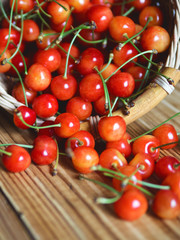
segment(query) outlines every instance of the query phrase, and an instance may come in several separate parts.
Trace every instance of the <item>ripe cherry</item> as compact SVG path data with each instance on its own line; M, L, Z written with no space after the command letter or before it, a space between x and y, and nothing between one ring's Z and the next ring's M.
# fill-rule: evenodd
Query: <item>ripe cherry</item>
M26 19L24 20L23 33L23 40L27 42L29 42L37 40L40 33L39 27L37 23L34 20L30 19Z
M166 123L162 125L155 129L152 134L154 134L152 135L159 139L160 143L160 145L168 144L166 146L163 146L160 148L165 149L169 149L174 148L177 144L178 143L173 144L169 144L170 143L177 142L178 140L178 136L176 130L172 124Z
M38 135L45 135L50 137L54 137L55 135L54 127L50 127L48 128L39 128L38 133ZM47 120L43 122L40 126L41 127L54 125L54 121L50 120Z
M8 46L9 51L10 49L14 49L15 48L14 44L15 45L17 46L19 42L20 38L20 33L16 30L12 28L9 36L9 28L1 28L0 31L1 40L0 43L0 48L4 48L3 49L6 47L8 40L9 37L10 42ZM11 43L12 42L14 43Z
M55 120L55 124L61 124L61 127L55 127L55 132L57 136L63 138L67 138L69 137L78 131L79 131L80 127L80 123L79 119L75 115L71 113L66 113L66 112L57 116L57 118Z
M47 89L51 82L51 74L49 70L41 64L37 63L33 63L28 70L28 75L25 76L25 80L24 80L27 87L35 91L42 91L46 89Z
M163 179L171 173L175 173L176 171L180 171L180 168L178 159L174 157L170 156L165 156L160 158L159 158L157 162L156 163L155 168L155 172L157 176L161 179ZM177 166L179 167L176 167Z
M33 144L34 146L34 147L31 152L31 155L32 161L39 165L47 165L52 163L57 157L57 143L51 137L44 135L40 135L36 137Z
M153 19L153 20L149 22L148 27L157 25L161 26L163 23L163 14L160 8L156 6L148 6L144 8L143 9L140 13L139 16L139 22L141 26L145 26L147 22L149 17L152 17Z
M35 111L36 115L40 117L41 118L48 118L55 115L57 112L59 107L58 102L54 95L50 94L42 94L38 96L34 99L34 100L32 104L32 109Z
M143 215L145 214L148 208L148 203L146 198L143 193L136 189L132 189L124 192L119 200L114 203L114 208L115 212L120 218L124 220L133 221L138 219Z
M176 171L176 172L168 174L165 178L162 183L163 185L167 185L170 186L171 190L176 194L180 201L180 171Z
M130 18L125 16L117 16L113 17L109 24L109 32L111 37L116 41L124 41L128 39L123 35L126 33L129 38L132 37L135 33L135 25L134 21Z
M152 209L155 214L159 217L163 219L173 219L177 217L180 213L180 201L175 193L171 190L159 190L156 194L154 200L153 199Z
M79 120L84 120L91 116L92 110L92 106L91 102L87 101L82 98L78 96L71 98L67 103L66 108L66 112L72 113L77 116Z
M101 116L108 115L109 111L110 110L106 108L106 104L107 105L105 100L106 100L104 95L102 96L95 101L93 103L94 109L97 114ZM114 102L113 99L115 98L110 96L110 103L112 108ZM113 107L113 111L117 109L117 104Z
M133 93L135 86L135 81L133 77L130 73L124 72L119 72L121 73L116 73L108 79L107 86L110 94L116 96L124 98L128 97Z
M16 0L16 4L15 2L13 10L15 11L16 8L19 13L22 9L24 13L28 12L33 9L34 5L34 1L32 0ZM10 6L12 9L13 0L10 0Z
M69 138L66 140L65 144L65 148L68 149L69 147L73 150L78 147L81 146L85 146L93 148L95 147L95 140L92 134L89 132L85 130L80 130L78 131Z
M125 133L126 131L126 124L124 119L120 116L112 116L108 117L103 117L99 120L98 125L98 130L100 135L102 139L108 142L113 141L117 141L121 139Z
M45 49L47 47L57 38L56 31L55 31L51 29L44 29L41 33L39 37L36 41L36 44L39 49Z
M131 6L135 7L135 9L139 11L146 7L147 5L148 7L151 3L151 0L136 0L132 1L128 4Z
M2 158L2 162L4 166L8 171L13 172L19 172L23 171L27 169L31 163L31 158L29 153L22 147L15 145L11 145L7 147L6 147L5 151L11 154L6 155L8 154L3 154Z
M86 174L91 172L91 168L99 163L99 156L96 150L93 148L85 146L81 146L79 147L74 149L72 157L72 162L74 167L78 172Z
M113 148L107 148L109 149L105 149L100 155L99 160L99 164L104 168L113 169L117 169L118 167L118 169L123 166L127 165L127 160L125 158L117 149Z
M87 9L90 2L90 0L80 0L76 1L72 0L66 0L66 1L69 5L70 6L74 8L73 11L73 13L82 13Z
M7 49L4 53L4 48L1 47L0 50L0 73L4 73L8 72L11 68L11 65L10 64L6 62L6 58L7 59L11 57L11 54L9 50ZM11 62L11 60L8 61Z
M20 113L23 119L27 124L32 125L35 123L36 119L36 114L34 110L26 106L22 106L18 107L15 111L13 115L13 120L15 125L19 128L24 129L28 129L29 127L30 126L26 126L21 120L18 115L18 113Z

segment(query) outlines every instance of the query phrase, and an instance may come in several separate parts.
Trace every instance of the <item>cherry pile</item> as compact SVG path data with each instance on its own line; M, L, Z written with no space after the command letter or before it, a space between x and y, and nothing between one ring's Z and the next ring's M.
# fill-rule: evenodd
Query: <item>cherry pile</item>
M43 0L10 0L8 11L0 1L0 7L2 14L0 33L0 73L6 74L8 80L14 82L10 94L23 105L14 110L13 120L16 127L23 129L33 129L37 131L37 136L34 140L33 145L13 144L1 144L2 162L7 171L20 172L26 170L32 162L39 165L46 165L53 164L53 175L57 174L59 155L64 154L71 158L75 170L82 174L86 174L95 171L102 171L104 175L112 178L112 187L81 175L80 178L96 182L112 191L116 195L112 199L100 198L96 201L100 203L113 203L115 211L120 218L132 221L140 217L147 211L148 201L146 195L153 200L152 207L155 214L161 218L176 218L180 212L180 161L171 155L160 158L160 149L169 149L178 145L178 134L172 125L166 122L180 114L176 114L169 119L144 134L133 139L127 131L125 120L119 116L113 116L112 112L121 107L125 114L129 114L129 108L134 106L133 100L149 87L150 82L156 74L161 75L161 66L160 62L167 53L170 42L170 36L165 26L164 15L158 1L142 0L111 0L107 2L103 0ZM93 115L101 116L97 127L101 140L105 145L105 149L99 153L96 147L96 140L90 132L81 129L81 122ZM146 181L154 174L160 179L161 185L152 184ZM160 189L154 195L143 186ZM42 123L38 125L39 118Z

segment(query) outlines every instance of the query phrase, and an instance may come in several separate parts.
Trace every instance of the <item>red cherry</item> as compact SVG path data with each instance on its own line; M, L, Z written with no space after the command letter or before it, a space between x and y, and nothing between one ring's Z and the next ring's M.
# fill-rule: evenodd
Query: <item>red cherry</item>
M155 6L148 6L144 8L143 9L140 13L139 16L139 22L141 26L145 26L147 22L149 17L152 17L153 19L153 20L149 22L148 27L157 25L161 26L163 23L163 14L160 8Z
M144 153L137 153L134 157L129 163L129 165L134 166L137 168L139 168L138 172L141 174L142 178L142 179L146 179L150 177L154 171L155 166L155 162L153 158L149 155Z
M24 62L22 57L20 53L17 53L11 60L12 64L15 66L21 76L24 73L25 69ZM11 67L8 73L9 74L12 76L17 77L17 73L13 67ZM28 64L28 58L24 56L24 59L27 66Z
M69 5L70 6L74 8L73 11L73 13L80 13L84 12L87 8L89 4L90 0L76 0L78 1L70 0L66 0L66 1Z
M159 53L163 52L167 50L170 44L170 36L166 29L160 26L154 26L150 27L146 30L143 33L141 39L141 43L142 47L145 51L147 50L151 50L155 49Z
M127 158L130 156L132 150L131 149L131 144L127 141L131 139L131 135L130 137L129 133L125 132L125 133L120 140L116 141L108 142L107 141L106 148L115 148Z
M17 115L18 112L20 112L24 121L28 124L32 126L35 123L36 119L36 115L35 111L30 108L26 106L21 106L19 107L15 110L13 120L14 120L14 124L19 128L24 129L28 129L29 127L24 124Z
M136 185L140 186L142 184L137 183L137 180L142 181L142 177L140 173L136 171L136 167L128 165L124 166L123 166L117 170L126 176L129 177L131 176L131 179L128 181L134 185ZM129 184L128 183L124 185L123 180L123 179L121 180L114 178L112 180L113 187L117 190L120 191L125 190L125 191L127 190L136 188L136 187ZM125 180L126 182L126 179Z
M65 143L65 147L66 149L70 147L73 150L78 147L81 146L85 146L93 148L95 147L95 141L93 135L89 132L85 130L80 130L78 131L69 138L67 139Z
M170 156L165 156L160 158L159 158L157 162L156 163L155 168L155 172L157 176L161 179L163 179L171 173L175 173L176 171L180 171L180 166L177 164L179 164L179 162L177 158ZM176 165L178 165L178 166L177 168Z
M31 155L32 161L39 165L46 165L50 164L56 159L57 155L57 145L55 141L51 137L44 135L38 135L40 136L36 137L33 144L34 146L33 150L31 151Z
M66 58L67 57L67 53L69 49L70 45L70 43L68 42L63 42L60 44L61 48L58 48L58 52L59 51L62 58ZM74 58L76 59L77 58L80 56L80 51L78 47L74 45L72 45L70 51L70 55Z
M108 111L105 107L105 97L104 95L102 96L95 101L93 103L94 109L97 114L103 116L103 115L107 115L109 112L109 108ZM113 99L114 98L110 97L111 104L111 108L113 105ZM117 108L117 105L115 105L113 109L114 112Z
M160 152L159 148L157 148L160 144L158 139L155 137L151 135L145 135L135 140L132 145L132 152L135 156L138 153L144 153L148 154L155 160L159 158L159 152ZM152 149L154 148L156 148L156 149Z
M58 69L57 68L57 72L61 75L64 75L66 64L66 58L62 57L64 58L61 58L61 63ZM71 57L68 62L67 70L67 74L72 75L73 73L74 68L75 70L75 63L73 59L72 61Z
M127 70L126 68L126 72L130 73L133 77L135 80L135 90L139 90L138 89L140 86L144 78L146 71L143 67L137 66L133 66L129 67ZM144 85L145 84L141 85L144 86Z
M79 147L74 149L73 155L72 158L72 162L74 167L77 171L81 173L86 174L91 172L91 168L99 163L99 156L95 149L90 147L85 146L81 146Z
M15 45L17 46L19 42L20 38L20 33L16 30L12 28L10 33L10 37L9 34L9 28L1 28L0 31L1 40L0 43L0 48L4 48L3 49L6 47L8 40L8 38L10 38L10 42L8 46L8 49L13 49L15 48L14 44ZM12 42L15 44L10 43Z
M66 108L66 112L72 113L77 116L79 120L84 120L91 116L92 110L92 106L91 102L87 101L82 98L77 96L78 97L74 97L70 99L67 103Z
M124 36L126 33L129 38L133 36L135 33L135 25L134 21L130 18L125 16L116 16L110 21L109 26L109 32L112 38L116 41L124 41L128 39L125 37Z
M71 75L70 74L66 76L68 77L66 79L63 75L59 75L55 77L52 79L50 87L51 87L51 91L56 98L63 101L71 99L75 94L77 89L77 82L75 78Z
M29 68L28 72L28 76L27 74L25 78L25 83L27 86L29 88L35 91L42 91L46 89L47 89L51 82L51 74L49 70L41 64L37 63L35 63Z
M173 125L171 124L166 123L162 125L155 129L152 134L160 141L160 145L162 145L166 144L168 145L160 148L165 149L169 149L174 148L177 144L178 143L172 144L168 144L170 143L177 142L178 140L178 136L176 131Z
M107 30L109 26L109 24L113 17L113 14L111 10L108 6L102 5L92 5L87 11L87 17L90 22L94 22L96 26L95 31L99 32L103 32Z
M115 0L109 0L108 2L105 0L91 0L91 3L95 5L100 5L98 4L104 5L110 7L113 5L114 1Z
M91 42L96 41L102 39L102 34L100 32L94 31L90 29L82 29L80 33L80 36L86 40L89 41L93 41ZM93 43L86 42L80 39L79 40L80 44L84 45L82 46L88 46L86 47L93 46Z
M55 31L51 29L46 29L42 31L41 34L42 39L41 37L41 39L37 39L36 42L37 47L40 49L45 49L47 47L57 38L56 31Z
M53 48L51 48L47 50L38 50L40 51L36 52L34 62L37 63L41 64L47 68L50 72L52 72L56 71L59 67L61 63L61 56L59 52L57 52L59 51Z
M88 73L96 72L94 68L97 67L99 69L101 68L104 63L104 57L102 53L97 49L95 48L88 48L82 52L80 56L80 61L77 65L77 70L78 70L80 74L85 75L90 74Z
M107 64L104 64L101 68L100 70L103 71L101 73L104 79L109 78L107 77L111 76L117 69L119 67L114 64L112 63L107 66ZM121 72L119 71L121 70L117 71L117 72Z
M48 128L40 128L38 131L38 135L45 135L50 137L54 137L55 135L54 127L50 127ZM43 122L40 126L41 127L54 125L54 121L50 120L47 120Z
M114 203L114 208L115 212L120 218L124 220L133 221L138 219L143 215L145 214L148 208L148 203L146 198L143 193L135 189L131 190L129 190L124 192L120 199Z
M148 7L151 3L151 0L133 0L135 1L131 1L129 4L129 5L134 7L139 11L146 7L147 5Z
M129 43L125 44L120 50L117 48L117 46L113 49L113 53L114 55L113 59L114 63L118 66L120 66L127 62L127 61L133 57L135 57L138 53L138 52L135 48L134 46ZM124 65L123 68L123 69L127 70L126 69L132 66L134 66L134 62L137 62L138 58L134 58L133 61L132 63L132 61Z
M51 29L55 30L57 32L61 32L65 27L65 31L67 31L71 29L71 26L73 26L74 20L74 19L71 14L68 19L67 18L64 22L57 24L52 23L54 22L50 22Z
M101 137L103 139L108 142L113 141L117 141L121 139L125 133L126 131L126 124L124 119L120 116L112 116L108 117L103 117L99 120L98 125L98 130Z
M37 40L40 33L39 27L37 23L33 20L29 19L25 19L24 21L23 32L23 40L29 42Z
M70 113L63 113L59 115L58 115L55 121L55 124L61 124L61 127L57 127L55 128L55 132L57 136L63 138L67 138L69 137L78 131L79 131L80 127L80 124L79 120L74 114Z
M42 94L38 96L33 100L32 107L38 117L39 116L41 118L47 118L53 116L57 113L58 109L59 108L57 99L51 94Z
M3 61L5 61L5 60L10 58L11 56L10 51L7 49L3 54L4 48L1 47L0 50L0 56L1 54L0 61L0 73L4 73L9 71L11 67L12 66L8 63L5 63L4 65ZM9 60L10 62L12 61L10 60Z
M107 83L107 86L110 94L115 95L113 96L123 97L125 98L130 96L133 92L135 87L135 81L133 77L130 73L124 72L119 72L121 73L116 73L111 77L110 78Z
M29 153L23 148L19 146L15 145L10 145L4 150L11 153L11 156L4 154L3 154L2 158L2 162L4 166L8 171L13 172L19 172L23 171L27 169L31 163L31 158Z
M116 149L112 148L107 148L109 149L105 149L100 155L99 159L99 163L103 168L114 169L115 167L115 169L119 168L118 169L123 166L127 165L127 161L123 155Z
M65 1L61 0L56 0L56 2L52 1L54 2L49 2L47 6L47 13L51 15L51 21L55 24L59 24L67 20L68 17L70 13L70 8L69 4Z
M79 86L79 92L81 97L85 100L91 102L93 102L97 100L102 96L104 95L104 90L102 81L100 77L97 73L91 73L87 75L80 81Z
M155 214L159 217L163 219L173 219L180 215L180 201L175 193L171 190L161 190L157 192L153 201L152 209Z

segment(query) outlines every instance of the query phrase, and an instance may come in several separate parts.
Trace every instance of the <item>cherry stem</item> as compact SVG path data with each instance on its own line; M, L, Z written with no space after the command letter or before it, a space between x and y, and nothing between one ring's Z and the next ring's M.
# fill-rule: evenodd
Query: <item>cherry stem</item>
M108 67L111 63L114 57L114 54L112 53L109 54L109 59L107 64L106 65L100 72L101 73L108 68Z
M43 129L55 127L61 127L61 124L59 124L61 123L52 125L46 126L38 126L40 127L36 126L30 125L24 121L24 120L20 111L16 111L15 109L16 116L17 115L24 125L25 125L30 128L38 130L41 129Z
M151 148L153 152L154 151L159 148L160 148L171 145L172 144L178 144L180 142L178 141L174 141L176 142L172 142L160 145L156 147L153 147Z
M42 7L45 3L45 0L44 2L40 4L38 0L36 0L37 5L38 7L44 15L50 18L53 16L50 15L45 11L44 10Z
M7 146L15 145L18 146L25 148L27 148L31 149L35 146L31 145L22 144L12 143L6 143L4 144L0 144L0 147Z
M173 167L176 169L180 166L180 163L176 164L175 163Z
M146 132L132 139L128 140L128 143L134 142L135 140L141 137L150 133L154 130L156 129L167 122L176 117L179 115L180 115L180 112L179 112L175 114L163 122L153 128Z
M135 7L131 7L131 8L121 15L123 16L127 16L134 11Z
M0 149L0 152L8 156L12 156L12 153L9 152L2 149Z
M51 29L50 25L49 25L41 15L40 11L38 10L36 11L38 16L44 25L49 29Z

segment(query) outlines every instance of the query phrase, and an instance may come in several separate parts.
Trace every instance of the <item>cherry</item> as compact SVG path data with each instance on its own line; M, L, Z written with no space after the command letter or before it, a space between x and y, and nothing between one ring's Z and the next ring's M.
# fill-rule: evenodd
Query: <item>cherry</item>
M62 58L66 58L67 57L67 53L69 49L70 45L70 43L68 42L63 42L60 44L61 48L58 48L58 52L59 51ZM70 52L70 56L71 56L76 59L77 58L80 56L80 52L79 48L75 45L73 44L71 47Z
M7 44L9 38L10 41L8 47L8 49L13 49L15 48L14 44L15 45L17 46L19 42L20 38L20 33L16 30L12 28L9 36L9 28L1 28L0 31L1 40L0 43L0 48L5 48ZM14 43L11 43L12 42Z
M82 98L87 101L92 102L96 101L97 100L102 96L104 95L104 90L102 81L100 77L97 73L91 73L87 75L80 81L79 86L79 93Z
M57 32L61 32L64 28L66 32L67 31L71 29L71 26L73 26L74 20L72 16L70 15L68 19L67 18L64 22L57 24L52 23L54 22L50 22L51 29Z
M57 68L57 72L61 75L64 75L65 71L65 68L67 73L67 74L72 75L75 68L75 64L74 60L70 59L72 58L69 59L67 69L66 68L66 64L67 58L63 58L65 57L61 58L61 63L58 69Z
M77 82L74 76L68 73L67 78L62 75L59 75L53 78L50 85L51 91L55 97L59 100L63 100L62 101L71 99L75 94L77 89Z
M160 8L156 6L148 6L144 8L143 9L140 13L139 16L139 22L141 26L145 26L147 22L149 17L151 17L154 19L148 23L148 27L157 25L161 26L163 23L163 14Z
M23 171L27 169L31 163L31 158L29 153L22 147L15 145L11 145L7 147L6 147L5 151L10 154L8 154L4 153L2 157L2 162L4 166L8 171L13 172L19 172Z
M170 186L171 190L175 193L179 200L180 200L180 171L176 171L176 172L168 174L162 182L162 185L166 185Z
M41 118L48 118L55 115L57 113L58 109L58 102L54 95L50 94L42 94L38 96L37 96L34 100L32 104L32 109L35 111L36 115L40 117Z
M80 128L80 124L79 120L75 115L71 113L66 113L66 112L57 116L55 120L55 124L61 124L61 127L55 127L55 132L57 136L63 138L67 138L76 133Z
M102 77L105 79L110 77L118 68L118 66L117 65L112 63L108 64L107 63L103 65L100 70L101 70ZM121 70L116 71L118 72Z
M74 149L72 157L72 162L75 169L79 172L85 174L90 173L92 171L91 168L99 163L99 156L97 152L94 148L85 146L81 146L79 147Z
M109 24L109 32L112 38L116 41L124 41L128 39L123 35L126 34L129 38L132 37L135 33L135 25L134 21L130 18L125 16L117 16L113 17Z
M92 134L89 132L85 130L80 130L78 131L69 138L66 140L65 145L66 150L68 150L69 147L73 150L78 147L81 146L85 146L93 148L95 147L95 140Z
M140 86L144 78L146 71L143 67L137 66L133 66L129 67L127 70L126 68L126 72L130 73L133 77L135 80L135 91L136 89L137 91ZM144 85L143 83L142 88Z
M86 49L81 53L79 58L80 60L80 61L77 65L77 69L80 74L85 75L89 74L90 73L95 72L95 69L93 68L98 67L96 68L100 69L104 63L104 57L103 55L98 49L94 48L91 47Z
M147 50L151 50L155 49L159 53L163 52L167 50L170 44L170 38L169 34L166 29L160 26L152 26L143 32L141 39L141 43L142 47L145 51Z
M146 179L150 177L154 171L155 166L155 162L153 158L149 155L144 153L137 153L134 157L129 163L129 165L134 166L138 169L140 169L137 171L141 174L142 178L142 179Z
M102 38L102 34L101 32L93 31L90 29L82 29L80 33L80 36L85 39L85 41L80 39L79 40L80 44L84 45L82 46L86 46L88 47L93 45L95 41L100 40Z
M18 82L18 83L15 84L12 91L12 96L16 98L16 100L24 104L25 104L24 92L22 86L22 84ZM24 85L24 87L26 98L28 103L31 104L36 96L37 96L37 92L26 87L26 85Z
M40 33L39 27L37 23L34 20L30 19L26 19L24 20L23 33L23 40L27 42L31 42L37 40Z
M11 64L10 66L11 61L10 59L8 64L6 61L7 59L11 57L11 54L9 50L7 49L4 53L4 48L1 47L0 50L0 73L4 73L8 72L11 68Z
M91 116L92 110L92 106L91 102L87 101L82 98L78 96L71 98L67 103L66 108L66 112L72 113L77 116L79 120L84 120Z
M115 169L119 168L118 169L123 166L127 165L127 160L125 158L117 149L113 148L107 148L109 149L105 149L100 155L99 159L99 163L103 168L114 169L115 167Z
M57 143L51 137L44 135L40 135L36 137L33 144L34 146L34 147L31 152L31 157L33 162L39 165L47 165L52 163L57 157Z
M39 49L44 49L46 48L57 38L56 31L55 31L51 29L44 29L41 33L39 37L36 41L36 44Z
M23 10L24 13L28 12L33 9L34 5L34 1L32 0L16 0L16 4L15 2L13 10L15 11L16 8L19 13L21 9L22 10ZM13 0L10 0L10 6L12 9Z
M121 139L125 133L126 131L126 124L124 119L120 116L111 116L107 117L105 116L100 119L98 123L98 128L99 134L103 140L107 141L108 142L113 141L117 141Z
M132 150L131 149L131 144L129 144L128 140L132 139L131 138L130 134L126 132L125 133L120 140L108 142L106 144L106 148L114 148L116 149L126 157L124 158L128 158L130 155Z
M152 208L153 212L159 217L163 219L172 219L177 217L180 213L180 201L175 193L171 190L161 190L157 192L153 201Z
M115 96L121 97L125 98L131 96L132 92L133 93L135 86L135 81L133 77L130 73L122 72L118 73L116 73L112 76L109 79L107 83L107 88L108 86L109 93Z
M41 50L37 51L35 55L34 62L37 63L41 64L47 68L50 72L52 72L56 71L59 67L61 63L61 56L58 50L54 49L55 48L51 48L46 50Z
M159 152L160 152L159 148L155 148L158 147L160 145L159 141L155 136L149 135L148 134L143 136L142 136L135 140L132 145L132 153L135 155L140 152L143 153L148 154L155 160L157 160L159 157Z
M91 3L95 5L104 5L109 7L113 6L114 0L109 0L108 2L105 0L91 0Z
M114 203L114 208L115 212L120 218L124 220L133 221L138 219L143 215L145 214L148 208L148 203L146 198L143 193L142 193L138 190L134 189L132 190L128 190L124 192L119 200Z
M70 6L74 8L73 11L73 13L81 13L85 11L88 7L90 0L80 0L76 1L72 0L66 0L66 1L69 5Z
M41 64L37 63L33 63L28 70L28 75L25 76L25 80L24 80L27 87L35 91L42 91L46 89L50 85L51 81L51 74L49 70Z
M107 115L108 115L109 111L109 108L107 111L106 107L106 103L105 99L106 100L104 95L102 96L95 101L93 103L94 109L97 114L102 116ZM113 98L115 97L110 97L111 107L113 106ZM116 108L117 110L117 104L116 104L113 109L113 112Z
M29 59L27 57L23 56L23 59L20 53L17 53L11 60L11 62L15 67L19 73L19 74L23 75L25 71L25 65L26 63L26 67L28 65L29 61ZM17 76L17 73L13 67L11 67L8 73L11 76L15 76L13 77ZM24 62L23 60L24 57ZM24 63L25 60L25 64Z
M113 14L111 10L108 6L102 5L93 5L89 8L88 8L87 12L86 12L88 20L91 22L93 21L94 22L96 26L95 31L99 32L103 32L107 30L109 26L109 24L113 17Z
M114 46L113 53L114 55L113 60L116 65L119 66L123 65L125 63L133 57L135 57L138 53L138 52L132 44L128 43L126 44L119 50L117 46L115 48ZM134 62L137 62L138 58L134 58L132 63L132 61L131 61L123 66L123 67L121 68L126 70L126 69L132 66L134 66Z
M50 21L54 23L55 24L59 24L67 20L68 17L70 13L70 8L69 4L65 1L61 0L56 0L56 3L55 1L49 2L48 1L47 9L47 13L51 15Z
M131 1L129 4L129 5L134 7L139 11L146 7L147 5L148 7L151 3L151 0L133 0L135 1Z
M165 156L160 158L159 158L157 162L156 163L155 168L155 172L157 176L161 179L163 179L171 173L175 173L176 171L180 171L180 166L178 165L179 163L178 159L174 157L170 156ZM175 166L177 165L178 167Z
M24 124L19 117L18 114L20 112L23 119L27 124L32 125L35 123L36 119L36 114L34 110L26 106L22 106L18 107L14 112L13 117L14 124L19 128L24 129L28 129L29 127Z
M137 187L130 185L132 184L135 185L139 186L142 184L137 183L137 180L141 181L142 179L142 178L141 174L137 171L136 167L129 165L125 165L118 169L118 171L124 175L125 177L120 180L121 179L114 178L112 179L112 183L114 188L119 191L133 189ZM130 182L131 184L129 184Z
M166 123L162 125L155 129L152 134L160 141L160 145L168 144L165 146L160 147L163 149L169 149L174 148L177 144L178 143L172 144L169 143L177 142L178 140L178 136L176 131L173 125L168 123Z

